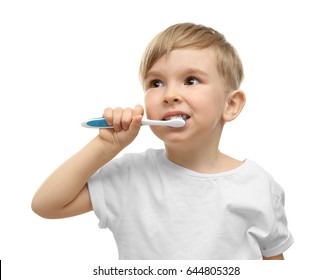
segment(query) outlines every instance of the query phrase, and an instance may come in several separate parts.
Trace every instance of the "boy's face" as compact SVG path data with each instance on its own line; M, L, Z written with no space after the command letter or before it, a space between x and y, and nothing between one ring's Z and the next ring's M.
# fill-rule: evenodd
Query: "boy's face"
M160 127L150 127L155 135L169 145L182 142L187 143L194 140L198 145L200 140L207 143L218 143L224 122L222 117L226 99L226 87L224 82L217 69L216 58L215 51L211 48L204 49L180 49L174 50L168 55L164 55L153 65L144 81L145 99L145 107L148 118L158 120L168 119L172 116L186 116L186 125L182 128Z

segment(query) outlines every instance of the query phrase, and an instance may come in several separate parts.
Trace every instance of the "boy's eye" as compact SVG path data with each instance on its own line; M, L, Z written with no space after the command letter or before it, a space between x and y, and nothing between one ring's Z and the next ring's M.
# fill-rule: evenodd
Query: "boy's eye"
M150 84L152 88L158 88L163 87L163 82L159 80L152 80Z
M188 77L185 81L185 85L196 85L200 83L200 82L197 78L193 77Z

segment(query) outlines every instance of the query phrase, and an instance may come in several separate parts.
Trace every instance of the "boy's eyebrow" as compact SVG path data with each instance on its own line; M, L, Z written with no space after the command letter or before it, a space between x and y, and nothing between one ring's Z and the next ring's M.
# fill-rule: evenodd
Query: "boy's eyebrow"
M158 71L151 71L147 72L147 73L145 77L145 79L149 78L149 76L162 76L162 72Z
M205 72L198 68L186 68L179 73L182 75L193 75L197 74L199 75L208 76L208 73ZM149 78L151 76L155 76L160 77L158 76L163 76L163 73L161 71L151 70L153 71L149 71L146 76L145 79Z
M184 69L186 70L182 72L185 74L189 74L194 75L192 74L197 74L205 76L209 76L207 75L209 74L204 71L198 68L187 68L189 69Z

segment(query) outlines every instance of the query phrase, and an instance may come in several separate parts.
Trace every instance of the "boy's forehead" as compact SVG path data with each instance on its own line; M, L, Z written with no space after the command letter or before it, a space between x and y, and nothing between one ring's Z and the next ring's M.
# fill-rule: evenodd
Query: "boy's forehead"
M207 48L203 49L193 48L182 48L180 49L175 49L166 54L162 55L160 58L156 60L148 71L147 76L152 72L156 71L157 69L161 69L166 68L171 65L177 68L190 68L199 70L200 69L210 68L212 67L217 69L216 57L216 52L214 48Z

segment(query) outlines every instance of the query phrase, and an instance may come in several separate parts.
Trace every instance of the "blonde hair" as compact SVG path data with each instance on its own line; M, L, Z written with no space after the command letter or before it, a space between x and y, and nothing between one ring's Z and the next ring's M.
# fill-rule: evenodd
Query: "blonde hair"
M169 54L172 50L177 49L187 48L202 49L211 47L216 50L217 63L217 67L220 74L225 80L227 85L230 90L238 89L242 81L244 76L242 63L236 49L227 41L223 35L211 28L202 25L198 25L191 23L179 23L171 26L158 34L148 45L142 57L139 72L140 80L142 84L146 76L156 61L164 55Z

